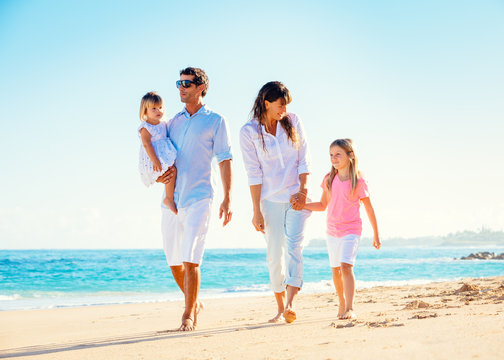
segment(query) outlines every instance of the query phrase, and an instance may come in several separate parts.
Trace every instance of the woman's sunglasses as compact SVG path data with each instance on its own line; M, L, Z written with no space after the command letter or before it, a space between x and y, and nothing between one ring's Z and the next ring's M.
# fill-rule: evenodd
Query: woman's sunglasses
M185 87L183 88L188 88L193 84L197 85L196 82L189 80L179 80L177 81L176 82L176 87L179 88L181 87L179 86Z

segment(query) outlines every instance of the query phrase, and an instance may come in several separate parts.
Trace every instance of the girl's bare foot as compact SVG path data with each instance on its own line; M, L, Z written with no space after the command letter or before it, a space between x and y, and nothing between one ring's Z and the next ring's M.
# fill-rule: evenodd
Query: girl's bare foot
M349 309L339 318L344 320L347 319L348 319L352 320L358 318L352 309Z
M274 323L278 322L282 319L283 315L283 312L278 312L276 316L271 319L268 320L269 323Z
M164 198L163 203L166 206L173 212L176 214L178 213L178 211L175 203L173 199Z
M291 309L286 309L283 314L283 318L284 317L286 322L289 323L291 323L296 320L296 312Z

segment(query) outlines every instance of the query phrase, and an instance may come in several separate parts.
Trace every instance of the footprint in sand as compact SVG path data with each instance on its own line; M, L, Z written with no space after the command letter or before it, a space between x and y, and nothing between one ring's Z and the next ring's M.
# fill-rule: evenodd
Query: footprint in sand
M334 322L331 323L330 326L339 329L344 328L348 328L353 327L359 322L355 321L352 321L345 324L337 324Z
M429 303L419 300L414 300L414 301L407 303L403 310L410 310L422 308L429 308L431 305Z
M397 327L404 326L404 323L396 323L394 322L398 319L386 319L382 321L368 322L367 321L365 325L370 328L392 327Z
M425 312L421 312L414 315L413 316L411 319L420 319L433 318L438 317L438 315L437 313L424 311Z

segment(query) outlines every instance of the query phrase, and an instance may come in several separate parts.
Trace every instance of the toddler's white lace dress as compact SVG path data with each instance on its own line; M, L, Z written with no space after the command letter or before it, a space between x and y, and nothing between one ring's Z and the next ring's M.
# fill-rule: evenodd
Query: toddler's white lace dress
M165 172L168 168L168 167L173 165L176 158L177 152L168 136L166 122L161 121L158 125L153 125L146 122L142 122L138 129L138 133L140 137L140 129L145 128L151 135L151 142L156 155L161 163L162 171L154 171L152 162L147 153L142 143L140 143L139 160L139 171L142 182L147 186L154 184L157 178Z

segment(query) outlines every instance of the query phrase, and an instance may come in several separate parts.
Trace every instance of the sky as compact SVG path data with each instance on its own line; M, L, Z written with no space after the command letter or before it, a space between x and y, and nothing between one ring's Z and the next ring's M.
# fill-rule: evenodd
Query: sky
M207 241L207 248L264 248L264 237L253 230L250 195L239 146L239 129L249 118L251 107L261 85L276 79L287 85L294 99L288 108L302 119L312 155L313 167L309 182L309 196L317 201L321 194L320 183L330 167L328 147L335 138L353 138L362 171L367 178L384 246L388 237L437 236L464 230L504 229L504 171L502 165L504 157L504 2L500 1L269 1L60 1L0 0L0 161L0 249L161 248L160 215L161 185L145 188L138 175L138 110L141 97L148 91L157 91L164 98L168 119L183 109L175 84L180 69L191 66L204 68L211 81L205 103L228 120L231 134L234 176L232 201L233 221L223 229L214 210ZM306 228L306 239L325 238L325 213L313 213ZM213 205L216 211L223 195L217 171L217 190ZM363 211L363 237L372 235L371 227Z

